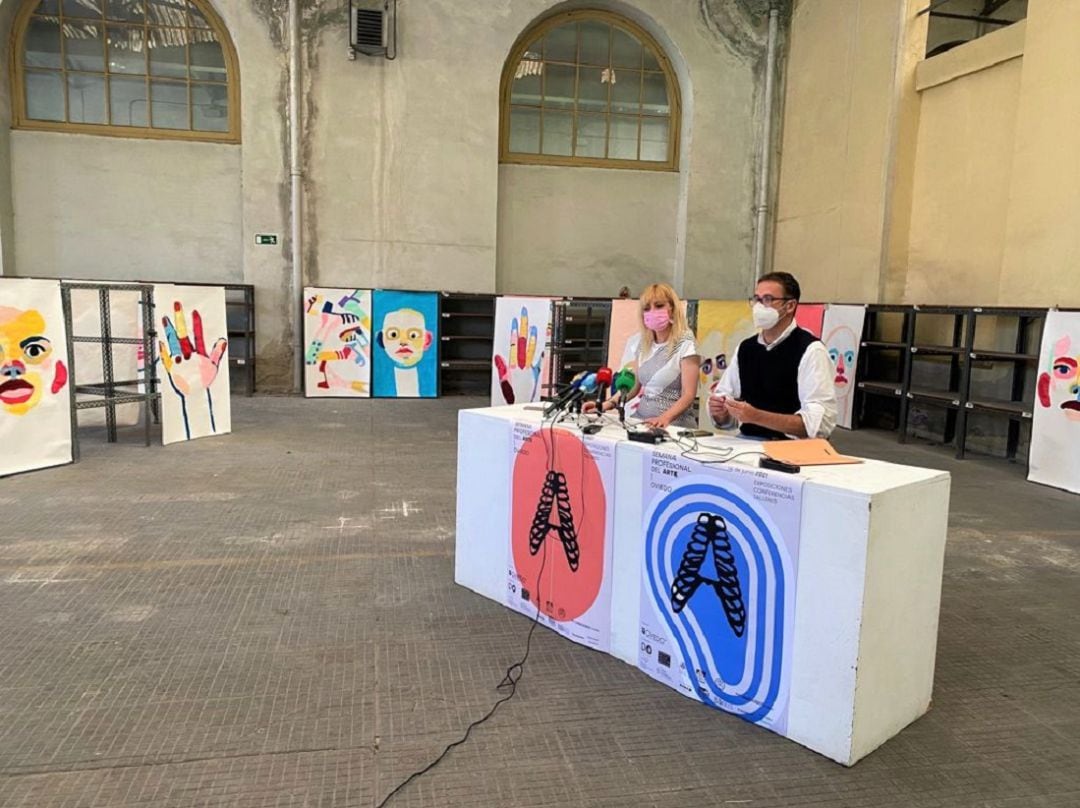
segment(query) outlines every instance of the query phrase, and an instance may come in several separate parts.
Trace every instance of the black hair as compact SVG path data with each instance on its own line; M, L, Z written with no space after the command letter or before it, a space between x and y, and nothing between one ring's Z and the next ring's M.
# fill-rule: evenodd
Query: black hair
M798 281L792 274L785 272L771 272L762 276L758 279L758 283L765 282L774 282L780 284L784 289L785 296L793 299L799 302L801 295L801 289Z

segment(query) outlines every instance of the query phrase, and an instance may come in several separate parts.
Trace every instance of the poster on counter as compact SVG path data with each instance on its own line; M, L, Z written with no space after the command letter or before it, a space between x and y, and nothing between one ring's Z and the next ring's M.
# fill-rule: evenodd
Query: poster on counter
M787 724L803 481L790 475L734 465L703 466L673 454L657 451L649 458L643 480L645 510L640 624L639 669L686 696L784 734Z
M537 428L536 423L514 422L512 441L511 521L507 565L506 605L533 619L539 617L540 622L569 639L599 651L610 652L612 537L616 441L598 436L580 435L562 428Z

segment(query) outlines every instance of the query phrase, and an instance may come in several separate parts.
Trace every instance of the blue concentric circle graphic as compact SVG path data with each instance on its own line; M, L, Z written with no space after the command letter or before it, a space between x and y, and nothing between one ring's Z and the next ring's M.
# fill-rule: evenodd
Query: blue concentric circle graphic
M654 611L663 621L679 651L696 694L705 704L734 713L753 723L774 723L786 709L787 635L794 604L794 575L790 554L775 523L764 508L748 500L740 488L725 486L714 478L692 477L681 479L679 487L657 500L646 517L645 554L646 589ZM720 516L726 528L746 614L740 637L712 582L717 576L716 569L701 568L702 583L678 610L673 603L672 587L701 514Z

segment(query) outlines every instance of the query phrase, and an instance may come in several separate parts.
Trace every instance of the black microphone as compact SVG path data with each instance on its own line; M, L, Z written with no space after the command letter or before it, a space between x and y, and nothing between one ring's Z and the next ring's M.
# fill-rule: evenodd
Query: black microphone
M550 403L544 411L544 417L548 417L557 412L566 409L575 399L576 395L578 399L582 396L581 389L590 378L592 378L592 386L595 387L595 375L584 372L577 375L565 391L564 390L556 400Z

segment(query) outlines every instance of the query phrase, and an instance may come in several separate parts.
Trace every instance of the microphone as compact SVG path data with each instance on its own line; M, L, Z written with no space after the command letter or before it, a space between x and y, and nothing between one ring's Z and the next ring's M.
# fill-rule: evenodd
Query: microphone
M587 397L596 392L598 388L597 379L597 374L589 373L585 378L579 388L573 392L567 406L580 412L581 406L581 402Z
M620 417L620 421L624 421L625 417L624 406L626 401L636 384L636 377L632 369L628 367L624 367L616 375L614 384L614 388L618 394L616 404Z
M601 367L596 373L596 379L598 387L597 402L598 406L601 407L606 397L607 389L612 383L613 377L613 371L608 367Z
M582 372L577 375L563 392L552 402L548 406L544 411L544 417L548 417L556 412L564 409L573 401L575 396L580 397L579 393L584 385L592 378L592 384L595 388L595 374L590 374L586 372Z
M622 369L615 375L614 388L620 395L620 399L625 401L636 384L636 376L631 368L627 367Z

